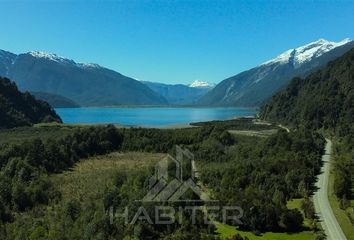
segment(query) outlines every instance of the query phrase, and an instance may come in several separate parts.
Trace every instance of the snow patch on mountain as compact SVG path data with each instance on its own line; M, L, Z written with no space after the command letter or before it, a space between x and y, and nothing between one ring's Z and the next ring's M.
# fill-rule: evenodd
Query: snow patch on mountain
M210 88L215 86L215 84L210 84L210 83L198 80L196 80L190 84L189 87L204 88Z
M86 69L87 68L100 68L101 66L97 64L93 63L76 63L74 60L68 59L64 57L59 56L56 54L46 52L42 51L32 51L28 53L28 54L36 58L42 58L59 63L64 64L68 64L82 68Z
M38 58L42 58L53 61L60 63L76 63L72 60L70 60L66 58L59 56L55 54L42 51L32 51L27 54L31 55L33 57Z
M290 49L286 51L278 56L260 65L282 64L286 64L291 63L294 67L298 67L314 58L316 58L338 47L346 44L352 41L351 39L347 38L339 42L332 42L324 39L320 39L316 41L300 47L294 49Z

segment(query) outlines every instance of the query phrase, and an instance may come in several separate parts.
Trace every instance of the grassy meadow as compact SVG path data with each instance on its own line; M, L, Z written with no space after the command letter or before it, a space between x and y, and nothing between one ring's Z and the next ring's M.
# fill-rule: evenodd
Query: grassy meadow
M64 200L79 200L81 201L103 199L104 190L111 185L115 175L118 172L123 172L127 174L133 173L140 170L148 170L148 168L153 167L155 163L163 158L166 154L153 153L131 152L122 153L118 152L114 152L101 156L96 156L80 161L71 169L59 174L52 175L51 177L55 185L58 186Z

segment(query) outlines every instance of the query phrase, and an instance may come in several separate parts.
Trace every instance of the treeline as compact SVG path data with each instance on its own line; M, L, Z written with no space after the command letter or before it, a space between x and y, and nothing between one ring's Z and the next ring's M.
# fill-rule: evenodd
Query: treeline
M224 128L220 127L208 126L210 127L178 129L173 130L163 129L145 129L143 128L119 129L123 136L122 151L136 151L155 152L170 153L174 155L175 146L178 145L187 147L196 154L201 154L203 159L215 159L221 157L217 153L223 152L225 147L234 143L234 138ZM200 148L204 149L201 151L196 151Z
M0 128L9 128L21 126L28 126L32 125L36 123L47 122L62 122L60 118L52 108L49 104L43 101L37 100L28 92L22 93L19 91L15 83L10 81L9 79L0 77Z

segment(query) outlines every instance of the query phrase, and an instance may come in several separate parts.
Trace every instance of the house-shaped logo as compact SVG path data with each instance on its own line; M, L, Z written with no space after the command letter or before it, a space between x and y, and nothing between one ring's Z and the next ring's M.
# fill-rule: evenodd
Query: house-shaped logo
M200 187L196 184L195 178L196 172L194 160L194 156L189 150L183 149L176 145L176 156L175 158L170 155L168 155L157 163L155 166L155 174L149 180L149 192L145 196L142 201L145 202L177 202L186 201L190 202L199 200L181 200L182 196L189 190L192 190L201 200L202 191ZM190 171L190 175L186 174L184 177L183 169L187 167ZM171 169L171 163L173 166Z

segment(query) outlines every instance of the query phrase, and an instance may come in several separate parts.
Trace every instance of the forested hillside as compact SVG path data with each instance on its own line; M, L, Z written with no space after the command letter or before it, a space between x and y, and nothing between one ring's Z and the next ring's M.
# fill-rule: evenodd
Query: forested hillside
M36 123L47 122L61 122L60 118L48 103L42 101L36 100L29 92L22 93L19 91L15 83L10 81L9 79L0 77L0 128L8 128L20 126L28 126Z
M323 69L310 75L306 79L295 78L286 88L275 95L267 104L262 107L260 115L262 119L278 122L296 127L303 126L316 130L321 130L325 135L330 136L335 143L332 173L333 183L330 179L330 190L336 196L338 201L332 202L332 207L336 213L336 217L347 237L353 236L354 224L353 204L354 174L354 76L354 49L352 49L341 57L330 63Z
M354 49L352 49L341 57L330 63L325 68L310 75L306 79L294 78L286 88L272 97L269 102L262 107L260 115L263 119L280 122L290 125L303 125L315 129L323 128L336 130L340 136L346 135L349 129L353 129L354 113Z

